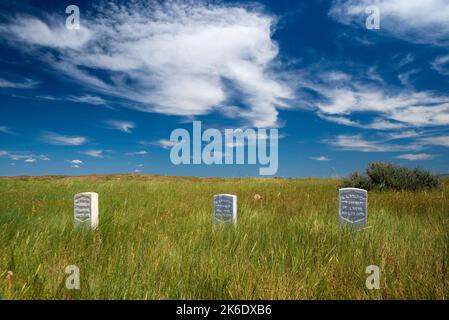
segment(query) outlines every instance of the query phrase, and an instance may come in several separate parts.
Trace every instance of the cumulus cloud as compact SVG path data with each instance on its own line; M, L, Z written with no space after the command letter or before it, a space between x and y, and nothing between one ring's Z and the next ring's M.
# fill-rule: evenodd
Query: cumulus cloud
M387 32L389 35L415 43L434 44L449 44L449 2L446 0L335 0L329 13L333 18L342 23L361 27L365 28L365 20L368 15L365 10L368 6L373 5L378 6L380 10L381 20L380 30Z
M225 113L229 103L238 96L243 103L239 113L233 113L259 127L273 126L277 124L278 109L288 107L287 101L294 97L291 89L282 78L282 74L273 67L278 55L278 46L271 37L277 20L256 6L229 4L208 4L202 1L178 1L165 2L151 1L142 4L133 2L126 4L105 3L95 14L85 12L79 32L68 31L52 17L45 21L32 17L19 16L2 26L0 32L13 43L26 44L36 50L51 50L52 54L42 55L52 67L91 89L137 102L132 107L142 111L182 116L204 115L214 111ZM98 70L102 70L103 78L98 77Z
M66 146L76 146L84 144L87 142L87 138L79 136L67 136L52 132L47 132L42 135L42 137L43 141L49 144L55 145Z
M83 161L76 159L72 160L68 160L69 163L74 164L79 164L77 165L82 164L83 164Z
M412 161L419 160L426 160L433 159L435 156L431 154L419 153L421 154L403 154L395 157L396 159L400 159Z

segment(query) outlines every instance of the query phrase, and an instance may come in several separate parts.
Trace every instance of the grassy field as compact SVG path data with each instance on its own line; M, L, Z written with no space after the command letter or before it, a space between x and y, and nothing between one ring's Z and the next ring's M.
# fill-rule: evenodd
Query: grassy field
M369 193L368 229L357 231L341 229L338 224L338 180L307 179L303 180L205 179L123 175L113 176L26 178L0 178L0 299L448 299L449 292L449 180L445 180L440 191L412 193L408 192ZM94 233L73 229L73 197L76 192L93 191L99 193L100 225ZM213 226L213 195L218 193L238 194L238 226ZM65 286L65 267L77 264L81 273L81 290L68 290ZM381 269L381 290L367 290L365 268L373 263ZM253 199L255 194L262 195L260 200Z

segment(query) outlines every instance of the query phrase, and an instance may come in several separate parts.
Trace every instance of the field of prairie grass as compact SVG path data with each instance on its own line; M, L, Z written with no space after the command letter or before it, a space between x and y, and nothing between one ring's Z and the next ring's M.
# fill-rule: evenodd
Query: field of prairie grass
M107 176L20 178L0 178L0 299L448 299L449 292L449 180L445 180L440 191L368 193L368 229L357 231L341 229L338 224L338 180L300 179L206 179L127 175ZM100 225L94 233L73 229L73 197L75 193L91 191L99 193ZM228 193L238 195L238 223L236 227L213 225L213 194ZM80 269L81 290L68 290L65 286L65 267L76 264ZM381 290L367 290L365 268L369 265L378 265L381 271ZM261 200L254 200L254 194L260 194Z

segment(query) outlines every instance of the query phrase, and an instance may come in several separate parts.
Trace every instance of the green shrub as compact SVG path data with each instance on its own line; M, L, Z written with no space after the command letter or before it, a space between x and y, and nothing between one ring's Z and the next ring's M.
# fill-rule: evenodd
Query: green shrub
M402 167L390 163L378 162L368 164L364 175L357 172L353 173L343 181L341 187L351 187L369 190L407 190L414 191L426 189L433 189L439 187L440 183L440 180L438 176L428 171L417 168L413 169Z
M341 187L345 188L348 187L359 188L361 189L370 190L372 186L371 187L371 182L369 178L368 177L357 172L353 172L348 178L345 178Z

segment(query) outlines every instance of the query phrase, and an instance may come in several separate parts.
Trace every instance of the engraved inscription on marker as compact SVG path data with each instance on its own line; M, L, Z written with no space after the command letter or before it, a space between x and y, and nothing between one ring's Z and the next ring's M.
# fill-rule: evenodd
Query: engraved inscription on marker
M363 189L353 188L343 188L339 190L339 218L340 224L350 225L357 227L366 227L367 221L367 191Z
M214 213L215 223L224 222L228 222L232 221L237 224L237 195L222 194L214 196Z
M92 229L95 229L98 225L98 194L93 192L88 192L84 193L76 194L74 198L74 216L75 226L83 225L88 226Z

